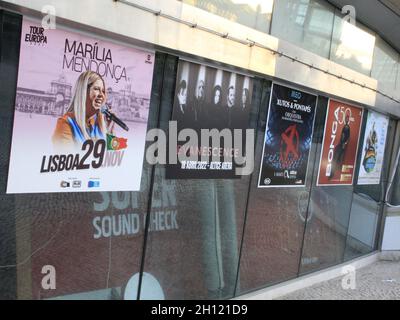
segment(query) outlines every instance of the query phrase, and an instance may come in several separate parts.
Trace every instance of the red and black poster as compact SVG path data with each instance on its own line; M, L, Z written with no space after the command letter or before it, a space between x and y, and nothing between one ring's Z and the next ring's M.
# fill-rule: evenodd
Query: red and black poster
M265 135L262 160L260 171L258 187L297 187L304 186L307 174L309 154L311 149L317 97L311 94L273 83Z
M328 107L325 125L325 129L322 147L317 186L338 185L352 185L354 176L355 165L357 153L361 126L362 122L363 110L361 107L357 107L330 99Z

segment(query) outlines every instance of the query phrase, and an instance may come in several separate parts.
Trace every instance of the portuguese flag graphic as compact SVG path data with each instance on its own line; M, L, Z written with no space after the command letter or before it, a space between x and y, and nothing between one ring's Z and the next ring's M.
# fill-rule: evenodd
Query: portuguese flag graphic
M127 148L127 139L115 137L115 136L108 134L107 135L107 150L112 150L114 151L123 149Z

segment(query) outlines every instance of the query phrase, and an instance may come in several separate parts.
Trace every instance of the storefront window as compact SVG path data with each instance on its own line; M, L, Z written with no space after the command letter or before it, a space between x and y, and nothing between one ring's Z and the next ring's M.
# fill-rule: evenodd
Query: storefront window
M312 173L312 165L315 160L315 151L316 145L312 144L308 162L309 169L304 182L305 187L291 185L290 188L282 186L259 188L259 176L261 164L265 162L263 152L264 142L270 146L270 142L265 142L267 117L269 112L270 84L266 82L264 86L258 126L255 170L251 181L246 223L240 266L240 276L237 289L238 295L296 277L298 273L302 242L310 193ZM273 137L279 143L282 136L273 134L269 126L267 137ZM280 160L275 161L276 171L273 175L278 175L281 169ZM282 130L281 126L285 126L277 115L275 116L279 124L275 125ZM268 152L267 159L272 156ZM299 126L299 130L305 126Z
M358 166L358 170L362 175L355 184L346 245L345 260L352 259L361 255L369 253L376 249L377 232L382 215L383 204L385 193L381 184L387 180L389 165L392 149L392 145L395 126L387 117L374 112L375 117L368 119L368 114L366 111L365 116L366 119L364 131L360 137L360 143L364 141L368 141L371 133L371 127L377 133L376 149L376 155L377 161L374 168L370 170L367 175L365 170L367 150L361 149L359 153ZM376 127L372 123L380 120ZM380 175L376 174L378 172L378 167L381 168ZM379 175L381 185L377 183ZM368 179L360 182L370 174Z
M262 170L269 105L272 84L270 80L253 77L240 70L230 71L225 64L224 69L187 61L166 53L156 53L150 103L147 130L159 128L167 132L175 109L192 112L197 130L208 126L255 129L255 167L252 175L237 177L203 177L167 177L168 165L158 164L154 166L143 160L139 191L34 193L6 194L17 87L22 16L0 11L0 47L8 50L0 50L0 107L2 111L0 132L3 144L0 153L0 299L151 299L227 299L333 265L375 250L384 194L382 180L386 184L391 147L386 149L381 184L362 186L353 185L317 186L321 145L324 134L328 98L314 95L316 111L306 122L313 133L302 141L301 154L307 148L307 164L303 179L295 185L278 185L274 188L260 188L258 179ZM332 51L337 61L367 74L371 71L374 36L335 19L332 6L316 0L277 0L272 30L274 35L327 58ZM269 32L273 1L205 0L182 0L184 2L264 32ZM279 146L271 158L282 172L274 171L275 176L287 178L298 173L282 169L283 153L299 153L300 126L276 125L275 140ZM379 41L371 74L385 84L393 86L396 74L400 85L400 69L396 63L399 55ZM400 164L393 185L392 203L400 204ZM280 98L283 107L299 108L291 116L299 121L299 111L307 112L307 105L286 103ZM55 287L50 289L42 280L53 267L56 273ZM25 118L40 117L41 110L33 108L24 114ZM392 121L387 140L393 141L395 125ZM330 38L334 27L336 41L330 52ZM291 92L294 100L299 99L297 89ZM361 161L361 146L356 160L358 167ZM191 111L187 106L189 102L196 105ZM179 69L181 63L191 67ZM361 130L360 145L364 134Z
M392 193L392 197L391 204L396 205L400 205L400 164L399 162L395 176L393 180L393 183L391 187Z
M344 185L340 186L331 185L329 186L316 186L321 178L318 174L320 167L320 148L317 149L317 160L314 168L313 185L311 191L310 201L308 209L300 267L300 274L304 274L337 264L342 262L345 246L351 206L353 195L352 196L353 187ZM325 131L325 120L327 100L319 96L319 107L317 115L314 140L318 141L318 144L322 142ZM357 138L357 133L352 134ZM325 140L324 146L326 146Z
M16 284L17 278L16 223L15 200L15 196L4 194L7 182L9 152L11 144L11 137L13 118L12 106L14 105L16 86L19 49L19 37L21 30L21 17L0 10L0 48L7 48L7 50L0 50L0 85L0 107L2 111L2 124L0 129L3 147L0 151L0 184L2 192L0 194L0 275L0 299L17 299L17 294Z
M349 260L362 254L366 254L374 250L375 246L376 233L375 233L380 215L380 206L374 201L363 194L354 194L350 217L348 233L346 243L345 260Z
M226 299L234 297L240 249L248 191L249 175L233 179L222 179L181 177L177 178L176 174L186 175L179 171L181 167L173 169L166 180L166 171L171 169L161 165L156 167L153 194L153 199L159 193L168 195L160 204L159 212L165 212L171 209L171 204L176 207L176 223L174 228L158 233L149 228L144 265L144 271L158 279L166 299ZM214 124L221 125L230 119L230 113L224 107L228 101L229 93L233 87L240 88L248 86L250 82L243 81L243 76L224 71L179 60L179 72L176 58L171 56L167 59L162 98L160 128L167 130L173 112L183 110L183 114L176 117L178 125L184 120L186 127L195 128L195 124L205 129ZM192 118L187 116L196 104L196 108ZM236 94L237 103L243 99L242 95ZM192 175L200 175L202 172L191 172ZM208 172L204 173L210 176L216 173ZM202 113L208 108L208 115ZM204 120L198 123L196 118ZM235 118L231 116L233 123ZM180 86L184 81L185 85ZM155 216L151 221L155 221Z
M1 47L8 50L1 50L0 79L2 85L0 89L0 102L3 113L3 124L1 128L4 146L0 160L2 194L0 204L0 243L0 297L10 299L122 299L128 281L139 272L142 258L144 222L146 217L152 167L147 163L143 163L140 192L78 192L5 194L9 165L12 126L14 118L18 63L21 34L21 16L1 12ZM157 98L160 73L163 69L164 62L158 58L155 62L152 103L148 121L149 128L156 126L158 105ZM29 119L38 119L41 109L21 115ZM137 299L137 289L130 292L128 298ZM42 142L37 141L39 147Z

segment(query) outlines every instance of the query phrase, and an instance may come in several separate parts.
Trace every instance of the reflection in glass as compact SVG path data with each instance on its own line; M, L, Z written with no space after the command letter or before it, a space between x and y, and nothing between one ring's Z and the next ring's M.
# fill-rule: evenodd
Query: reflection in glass
M165 224L165 219L160 217L160 212L174 211L174 228L150 228L147 239L144 266L144 271L154 276L159 282L166 299L225 299L233 297L236 283L240 246L248 187L249 177L234 180L200 179L176 179L176 175L171 179L166 179L166 168L158 164L155 169L152 199L152 205L157 198L157 214L151 218L151 225ZM210 102L217 102L219 107L226 106L228 88L235 80L237 85L236 100L245 84L241 85L237 78L223 77L222 72L212 71L209 67L206 75L196 64L190 77L183 76L188 82L188 96L187 103L193 103L194 97L206 96L206 106ZM163 81L163 89L160 109L161 111L159 127L166 130L170 121L176 93L175 85L178 65L177 58L170 56L167 60ZM228 118L225 112L217 113L216 119L207 118L207 109L199 108L198 116L205 121L196 122L194 116L187 122L190 128L220 127Z
M393 183L391 187L391 204L396 205L400 205L400 164L399 162L395 176L393 180Z
M395 88L397 74L398 72L399 54L392 48L381 38L377 38L377 43L376 43L374 56L372 68L372 77L379 80L379 84L383 86L385 89L394 90Z
M400 58L399 58L397 67L398 67L397 73L396 86L396 91L398 92L400 88ZM397 94L399 98L400 96L399 92L398 94Z
M318 160L314 168L313 180L305 230L300 268L300 274L304 274L337 264L342 263L346 242L346 238L353 194L353 186L316 186L316 181L319 169ZM323 138L325 125L327 99L320 96L318 100L318 106L314 132L314 140L320 145ZM317 149L317 157L320 158L320 151Z
M334 61L359 72L369 75L372 67L372 63L375 43L375 36L344 20L339 16L335 16L335 20L332 43L331 58Z
M343 258L346 242L346 237L350 214L352 195L352 186L331 187L313 187L309 212L309 221L307 221L300 272L302 274L314 271L337 264L341 263Z
M389 124L387 136L386 146L381 146L379 152L383 153L383 162L382 164L380 184L365 184L363 185L355 184L347 239L345 255L345 260L349 260L357 257L361 255L369 253L376 249L377 243L377 233L379 229L379 225L383 212L383 201L386 193L384 187L388 175L390 159L392 154L391 141L394 134L395 126ZM361 169L363 156L363 152L359 153L358 165ZM368 135L367 126L363 135ZM364 136L360 141L366 140ZM359 172L358 183L360 180L360 174Z
M164 199L172 199L175 204L175 212L176 228L165 230L150 230L147 244L145 262L145 271L155 276L159 281L165 295L166 299L227 299L233 297L237 273L239 254L240 237L242 229L248 178L236 181L228 180L165 180L165 168L156 168L154 194L159 193L165 194ZM159 212L168 210L168 201L162 201L159 208Z
M183 2L200 8L229 20L266 33L269 33L270 24L273 6L273 0L182 0Z
M257 160L251 184L248 203L246 223L241 254L240 267L240 280L237 286L236 296L244 293L276 283L297 277L305 221L309 196L309 188L258 188L258 177L261 161ZM255 159L261 159L262 156L271 84L267 83L263 87L260 110ZM315 151L310 152L310 163L314 163ZM307 175L307 185L311 186L311 174Z
M364 194L354 194L352 205L348 232L346 245L345 260L351 259L360 255L370 253L374 248L378 221L380 210L380 205L371 198Z
M202 249L204 269L204 276L205 282L208 292L208 298L214 299L233 296L233 292L236 280L238 257L238 249L237 230L235 201L234 186L232 181L228 180L207 181L208 187L203 190L208 190L208 192L200 192L208 199L203 199L202 203L208 205L201 211L202 221L202 232L203 242Z
M325 58L329 58L329 54L331 37L333 24L334 12L333 8L328 4L315 0L280 0L275 3L271 32L272 35L290 42Z

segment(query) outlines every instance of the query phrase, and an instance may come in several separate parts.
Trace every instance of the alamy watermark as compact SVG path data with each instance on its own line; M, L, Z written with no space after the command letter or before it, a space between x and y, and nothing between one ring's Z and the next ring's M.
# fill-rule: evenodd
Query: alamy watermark
M354 6L350 5L345 5L342 9L342 14L345 15L342 19L344 21L356 26L356 10Z
M55 290L56 288L56 270L54 266L50 265L44 265L42 268L41 273L45 276L42 278L41 285L44 290Z
M169 164L174 165L180 163L183 169L189 169L190 164L199 162L207 163L211 158L211 163L219 162L223 158L225 163L236 163L235 173L237 176L250 175L254 169L254 146L255 136L254 129L225 129L221 130L213 129L201 129L200 132L189 128L183 129L178 132L177 121L169 121L168 137L164 130L160 129L155 129L149 130L146 136L146 141L153 142L146 150L146 160L150 165L161 164ZM221 147L221 141L223 141L223 147ZM185 144L180 145L180 142Z
M356 288L356 269L355 267L351 265L347 265L342 268L341 272L344 276L342 279L341 285L343 290L355 290Z
M56 29L57 25L56 24L56 9L54 6L50 5L46 5L44 6L43 6L41 11L43 15L42 22L41 21L42 28L46 30L51 29Z

